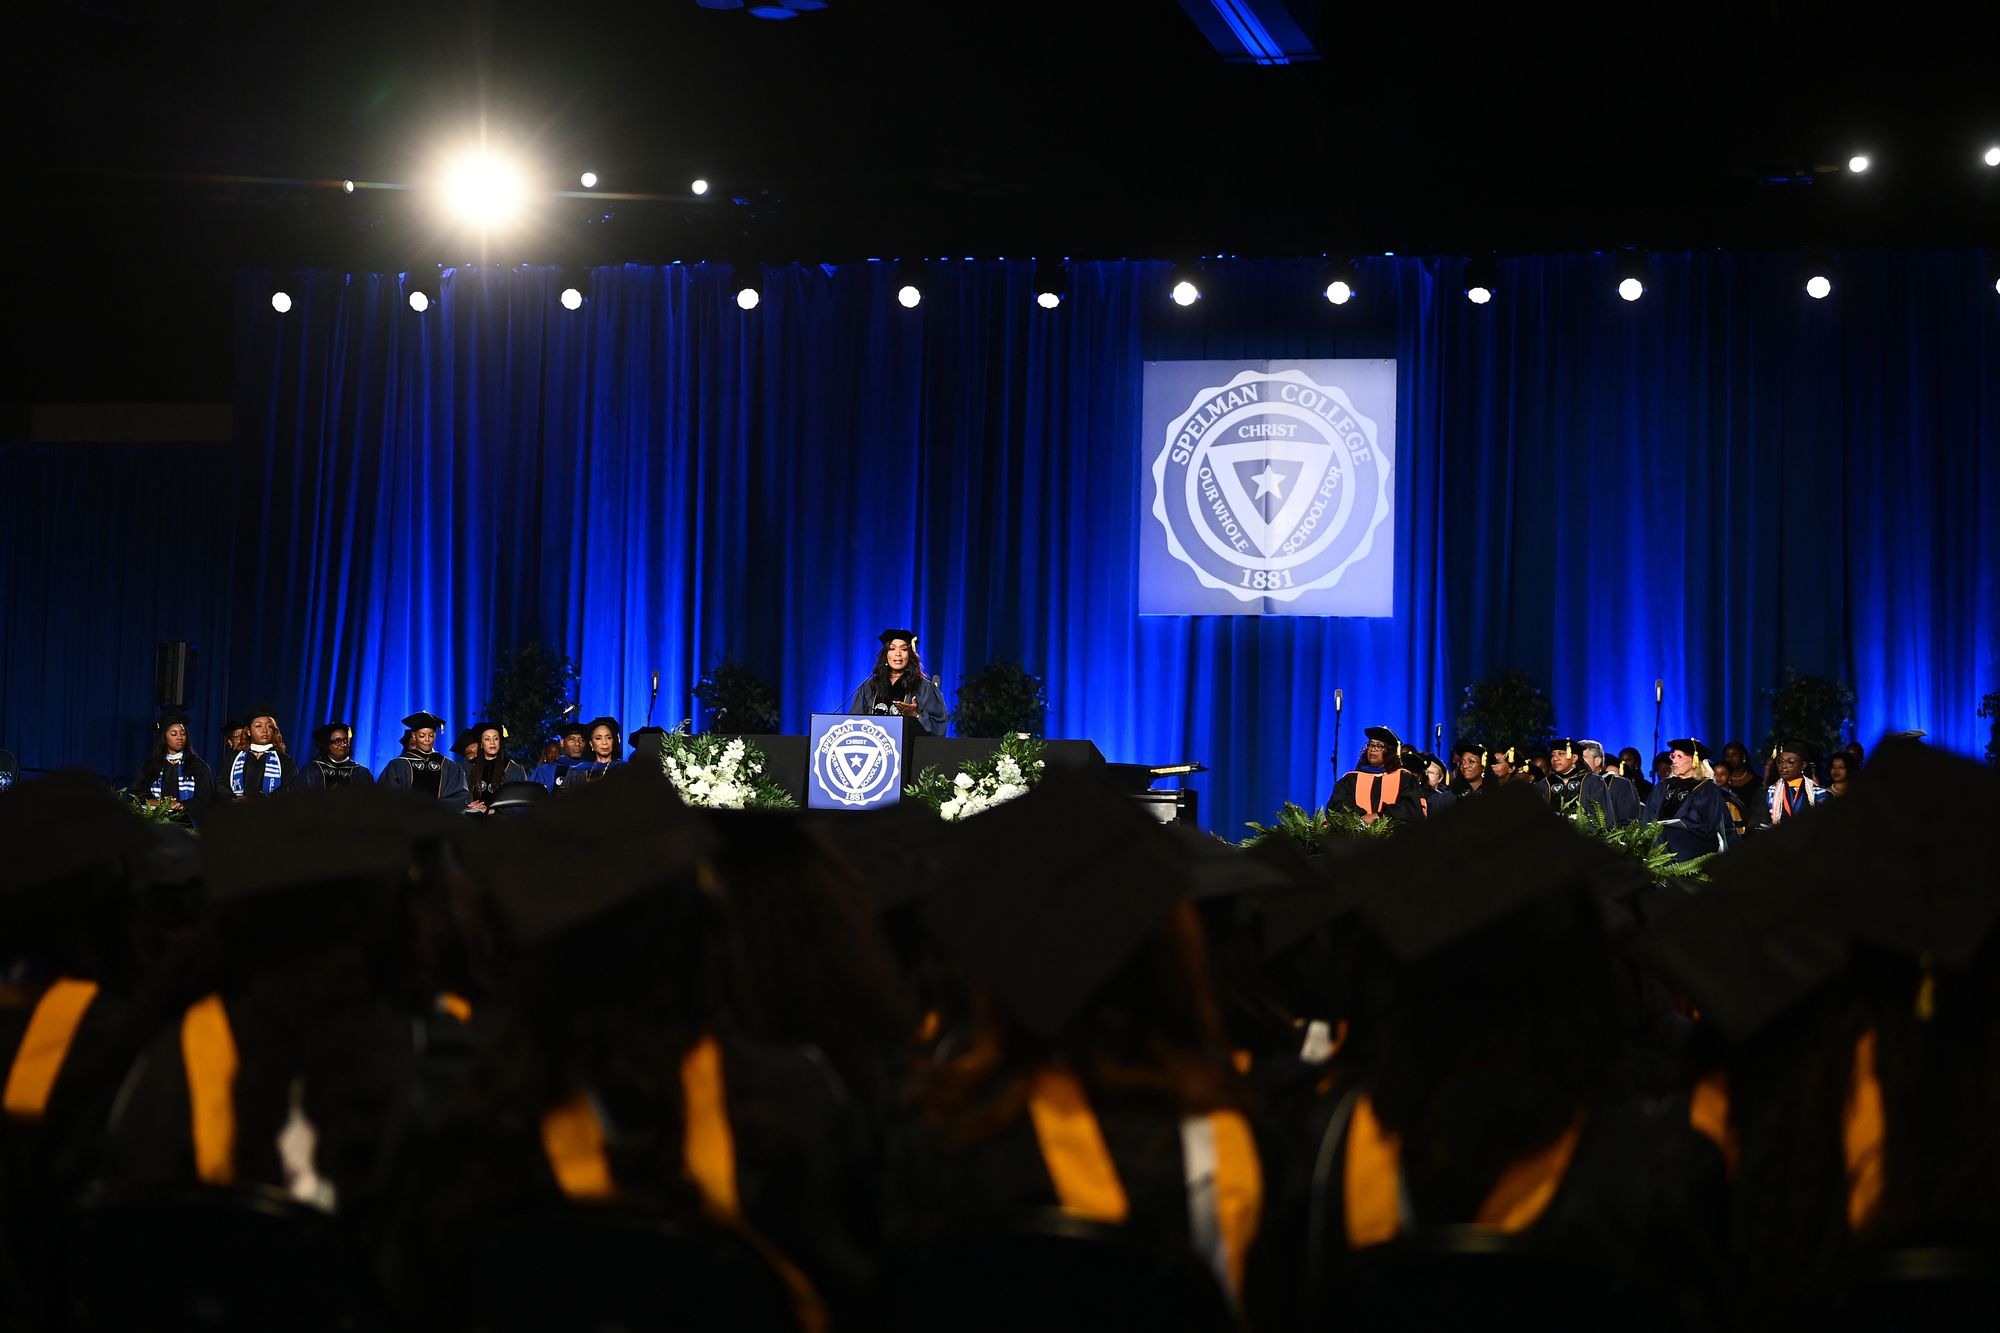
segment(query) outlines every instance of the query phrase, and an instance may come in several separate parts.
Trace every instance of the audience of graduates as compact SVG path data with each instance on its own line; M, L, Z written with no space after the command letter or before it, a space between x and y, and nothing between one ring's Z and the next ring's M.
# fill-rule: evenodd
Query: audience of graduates
M1582 739L1545 758L1458 745L1449 765L1375 733L1344 799L1396 828L1307 852L1280 832L1247 849L1157 822L1090 772L1054 769L1026 795L955 825L912 807L865 815L690 810L651 767L563 752L588 777L523 810L470 820L436 797L349 782L303 791L272 781L275 725L264 713L238 781L275 798L210 802L197 832L136 817L131 801L82 776L53 776L0 793L0 1326L59 1329L88 1294L65 1289L67 1220L79 1209L187 1190L266 1198L329 1220L407 1328L476 1327L494 1239L526 1221L582 1217L658 1219L738 1252L767 1277L781 1317L802 1330L878 1328L903 1258L940 1237L996 1238L1063 1218L1162 1256L1254 1330L1518 1317L1579 1326L1822 1328L1854 1315L1899 1257L1920 1251L1990 1285L2000 1222L2000 886L1980 848L1978 811L2000 809L2000 775L1909 740L1888 740L1833 800L1807 787L1791 742L1768 794L1748 753L1727 755L1742 782L1704 787L1707 747L1681 739L1645 803L1655 815L1702 800L1700 837L1744 835L1699 878L1655 882L1641 861L1560 815L1639 800L1640 775ZM195 763L184 718L170 720L131 794L162 802ZM1466 1255L1515 1263L1533 1308L1486 1309Z

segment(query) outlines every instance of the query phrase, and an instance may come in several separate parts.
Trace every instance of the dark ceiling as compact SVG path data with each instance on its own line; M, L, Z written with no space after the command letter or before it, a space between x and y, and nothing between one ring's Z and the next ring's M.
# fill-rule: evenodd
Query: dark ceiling
M533 226L491 244L485 260L575 262L746 257L821 260L900 254L1128 256L1661 248L1991 244L2000 231L2000 173L1977 159L2000 135L2000 82L1990 74L2000 16L1901 5L1858 22L1802 0L1560 9L1296 3L1324 59L1282 68L1226 64L1174 0L842 0L783 24L672 0L350 3L94 0L38 7L18 21L26 68L8 87L29 302L67 296L65 327L35 337L0 401L112 395L202 396L226 371L226 276L239 267L375 267L482 258L474 242L444 230L421 189L339 191L336 181L422 186L444 145L484 131L538 168L545 190L571 190L584 167L635 199L547 197ZM1828 169L1859 148L1878 164L1864 177ZM104 301L130 313L121 330L105 330ZM685 194L696 174L717 182L706 200ZM162 339L179 322L201 330L194 338Z

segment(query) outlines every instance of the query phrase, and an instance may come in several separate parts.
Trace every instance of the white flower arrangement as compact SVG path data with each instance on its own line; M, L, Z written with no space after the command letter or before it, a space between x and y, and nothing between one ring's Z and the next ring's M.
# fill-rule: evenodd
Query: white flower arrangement
M954 821L972 816L1024 794L1039 780L1046 768L1040 756L1043 742L1019 736L1008 736L992 756L973 763L947 781L936 769L927 767L905 790L905 796L931 806L943 820Z
M663 738L660 749L661 769L683 801L692 806L723 809L762 808L792 808L795 804L790 794L765 774L765 756L742 738L672 733Z

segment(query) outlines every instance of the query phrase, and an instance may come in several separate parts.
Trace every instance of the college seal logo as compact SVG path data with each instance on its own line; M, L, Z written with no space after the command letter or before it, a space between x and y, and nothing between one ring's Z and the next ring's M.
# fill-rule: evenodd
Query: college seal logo
M841 805L858 807L874 804L898 789L900 771L897 741L883 724L867 718L858 717L838 723L828 729L815 748L811 767L814 781L823 792Z
M1289 603L1309 590L1331 588L1373 549L1377 531L1392 513L1392 443L1378 439L1376 422L1356 409L1346 392L1295 370L1244 370L1224 386L1203 388L1167 428L1151 469L1154 485L1152 513L1164 529L1168 550L1207 587L1227 591L1245 603L1268 598Z

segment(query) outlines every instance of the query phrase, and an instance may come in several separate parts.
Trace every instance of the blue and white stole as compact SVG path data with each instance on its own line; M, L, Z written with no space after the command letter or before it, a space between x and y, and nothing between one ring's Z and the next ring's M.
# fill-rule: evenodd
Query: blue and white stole
M282 780L282 764L281 757L274 747L264 753L264 768L260 795L269 795L278 790ZM254 752L247 748L237 753L231 763L228 787L234 796L244 796L244 772L248 760Z
M192 774L192 766L183 760L162 759L162 772L157 773L150 786L150 795L157 800L163 796L163 790L168 772L174 773L177 779L178 795L172 798L186 803L195 797L195 780Z

